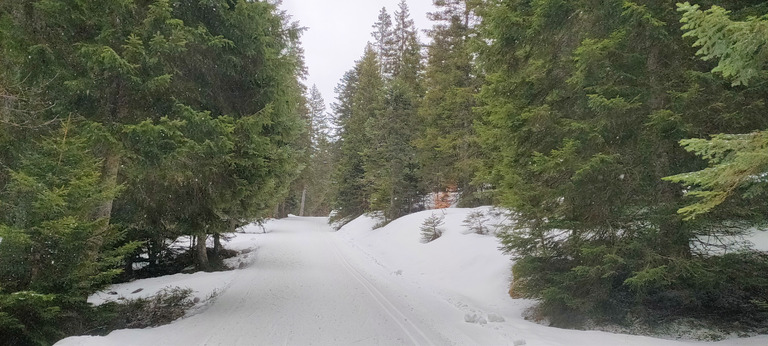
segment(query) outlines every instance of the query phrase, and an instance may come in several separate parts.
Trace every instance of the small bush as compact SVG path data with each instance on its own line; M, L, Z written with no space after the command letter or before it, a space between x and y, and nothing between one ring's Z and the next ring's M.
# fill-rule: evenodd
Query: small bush
M479 211L475 211L467 215L462 224L470 231L477 234L484 235L489 234L489 227L486 225L489 219L483 212Z
M192 298L192 290L188 288L173 287L164 289L154 296L149 298L141 298L121 303L113 302L107 303L97 308L97 313L105 323L93 330L97 334L105 334L117 329L154 327L170 323L184 316L187 310L193 307L195 303Z
M444 216L434 214L425 220L420 228L422 237L422 242L427 243L433 241L437 239L442 235L443 231L440 227L444 224Z
M55 295L45 295L27 291L8 294L0 293L0 337L0 345L44 345L56 340L61 336L61 332L56 328L56 321L61 309L56 305Z

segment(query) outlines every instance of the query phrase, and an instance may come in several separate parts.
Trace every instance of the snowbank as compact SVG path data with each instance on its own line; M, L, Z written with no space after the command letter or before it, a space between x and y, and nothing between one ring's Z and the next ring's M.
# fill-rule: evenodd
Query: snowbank
M450 209L421 212L398 219L383 227L374 229L380 220L367 216L357 218L334 233L324 218L291 218L269 221L264 229L253 224L227 241L226 247L246 251L237 261L244 264L244 270L216 273L181 274L113 286L108 290L117 293L105 298L103 293L91 298L94 303L108 299L148 296L167 286L190 287L202 300L219 291L216 301L197 314L161 327L137 330L118 330L105 337L75 337L62 340L59 345L73 346L136 345L252 345L256 344L323 345L371 344L500 345L592 346L597 345L662 346L697 345L768 345L768 336L726 340L714 343L670 340L605 332L557 329L529 322L522 318L523 311L535 303L528 300L513 300L507 295L511 262L508 255L501 254L496 236L471 233L462 223L473 212L489 213L492 208ZM433 214L444 215L444 234L430 243L421 243L420 225Z
M668 340L648 337L616 334L598 331L582 331L551 328L524 320L522 313L536 302L529 300L511 299L508 294L512 263L509 256L500 252L498 239L493 235L480 235L469 232L461 223L472 212L492 213L490 206L472 209L448 209L425 211L400 218L381 228L373 229L379 221L369 216L362 216L341 228L335 235L365 254L395 281L403 281L442 298L464 314L464 323L477 325L489 332L501 334L512 345L643 345L768 345L768 336L725 340L713 343ZM424 221L433 214L444 215L445 223L442 237L429 243L422 243L419 228ZM768 231L753 235L755 245L761 248L768 243Z
M87 299L90 304L98 305L112 301L120 302L120 301L152 297L165 288L188 288L193 290L192 297L197 302L197 307L191 311L196 311L228 286L234 277L236 271L224 271L222 272L198 272L190 274L177 274L145 279L124 283L112 285L103 290L92 295ZM225 264L233 268L241 268L251 264L254 258L253 253L256 249L257 239L262 229L256 225L248 225L240 233L236 233L222 240L223 246L227 249L238 251L240 255L225 260ZM187 240L181 239L176 243L183 243ZM214 246L209 238L209 247Z

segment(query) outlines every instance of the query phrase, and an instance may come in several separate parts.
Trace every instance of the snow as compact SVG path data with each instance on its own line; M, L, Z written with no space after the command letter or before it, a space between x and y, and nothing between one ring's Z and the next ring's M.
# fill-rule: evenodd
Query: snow
M154 296L163 289L176 287L193 289L191 298L198 302L196 311L200 308L210 299L226 288L231 282L235 276L235 271L211 272L200 272L189 274L178 274L140 280L111 286L107 289L90 296L88 302L95 305L99 305L109 301L122 301L128 299L148 298ZM242 252L239 256L225 260L225 264L236 269L241 263L250 264L255 257L253 253L256 249L258 234L251 234L261 230L249 225L239 233L235 233L231 239L222 242L225 248ZM179 239L177 243L189 240ZM213 246L211 238L209 246Z
M768 230L763 230L753 229L747 239L749 241L754 245L754 249L761 251L768 251Z
M149 329L116 331L105 337L74 337L60 341L57 345L267 345L277 344L298 345L384 345L407 344L442 345L569 345L582 346L605 345L767 345L768 336L726 340L714 343L668 340L595 331L579 331L551 328L524 320L520 314L534 302L510 299L507 294L511 261L498 250L498 240L493 236L470 233L461 225L464 218L473 211L489 212L489 208L473 209L449 209L422 212L401 218L382 228L373 229L379 220L364 216L354 220L335 233L327 224L327 219L293 217L267 222L265 235L258 226L251 226L231 240L228 246L251 250L241 270L221 273L179 275L138 281L110 289L131 298L131 288L145 288L140 294L152 291L164 285L186 285L201 293L219 290L219 296L192 315L168 325ZM444 236L427 244L421 243L419 225L433 213L445 214Z

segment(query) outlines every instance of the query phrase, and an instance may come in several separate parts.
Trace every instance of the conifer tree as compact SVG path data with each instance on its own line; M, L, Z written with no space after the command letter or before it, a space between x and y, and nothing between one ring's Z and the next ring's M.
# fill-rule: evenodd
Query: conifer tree
M394 14L393 49L394 60L392 63L392 77L399 78L408 84L416 96L420 97L420 89L419 80L422 69L421 45L413 19L411 17L409 8L405 0L402 0L398 5L398 9Z
M312 172L311 179L311 183L308 189L307 206L308 215L319 216L325 216L329 215L331 208L332 193L331 174L333 169L332 144L332 133L331 124L332 120L326 110L325 102L320 92L314 84L310 91L308 100L309 112L311 123L311 131L312 147L309 166Z
M395 50L395 39L392 24L392 18L384 6L380 11L377 22L373 26L374 30L372 34L374 41L373 46L377 53L377 56L381 69L382 76L389 78L394 74L394 65L397 58Z
M488 175L497 189L498 202L518 213L517 226L501 235L504 249L516 256L512 296L542 298L541 310L557 324L572 325L581 315L623 321L632 310L657 318L716 312L721 319L737 319L755 316L757 308L749 299L763 299L761 275L766 267L761 257L740 253L712 257L713 245L706 240L735 232L740 226L721 216L685 223L676 212L683 204L682 188L661 180L664 176L693 170L702 163L683 151L676 142L686 138L765 125L764 106L759 100L763 89L734 90L710 72L711 66L690 58L694 52L671 25L679 18L672 3L660 1L604 1L597 4L558 1L520 2L492 1L483 4L479 54L488 79L480 94L482 121L477 127L490 158ZM739 300L739 308L722 302L731 299ZM744 267L752 267L758 274L746 274ZM748 10L748 5L729 2L733 6Z
M301 153L300 160L303 167L300 175L292 184L291 190L287 198L283 201L278 209L278 216L283 217L290 213L301 216L328 216L331 210L332 192L331 173L333 169L333 152L331 126L331 120L326 111L325 102L317 87L313 84L305 97L305 104L301 106L305 131L296 144L297 148Z
M395 14L395 24L392 30L391 18L383 8L373 34L377 54L371 56L368 51L373 49L369 47L363 59L356 68L357 83L352 90L349 84L338 90L340 101L346 100L337 107L337 118L341 121L339 175L355 173L360 184L354 189L358 195L356 213L340 212L339 217L355 216L367 211L381 211L385 223L415 210L421 205L422 188L418 178L418 165L413 144L416 126L416 112L421 91L420 82L421 54L420 46L414 25L405 2L401 2ZM383 73L375 76L370 69L362 69L374 63L379 64L377 57L384 60ZM349 142L359 138L365 138L352 150L347 151L350 146ZM343 181L337 181L341 191L353 184ZM342 200L342 195L336 195L336 201L340 204L349 203ZM357 161L357 167L350 164Z
M758 127L755 132L740 134L718 134L709 139L688 139L680 141L686 150L704 158L710 163L709 167L703 170L676 175L665 179L694 187L687 195L698 198L696 202L678 211L689 219L710 212L730 198L738 191L740 195L754 202L763 198L768 191L765 184L768 167L768 131ZM747 86L751 81L764 79L766 63L766 37L757 33L765 32L768 22L764 19L751 18L743 22L734 21L728 17L729 12L716 5L706 11L700 11L699 6L686 3L678 4L678 10L683 12L683 29L687 31L684 37L693 37L697 39L693 46L701 47L697 53L705 60L717 59L717 66L711 71L720 73L731 81L734 86ZM762 208L750 208L739 216L765 222L768 217L763 204Z
M223 1L172 4L165 0L132 5L123 1L67 2L42 0L29 7L16 3L3 3L3 45L22 62L19 73L29 76L24 83L44 85L44 95L50 95L53 106L47 115L54 117L72 113L104 127L95 153L103 158L102 189L112 190L120 183L131 185L120 199L106 201L94 212L103 218L118 217L117 223L149 233L176 234L162 229L182 217L184 208L160 208L146 192L163 195L163 189L179 182L174 175L146 171L143 162L152 160L126 150L136 138L125 138L125 129L141 124L164 127L162 117L169 117L170 124L193 113L210 117L214 123L202 123L216 128L227 127L233 146L221 147L219 165L206 174L210 181L192 180L185 187L198 191L214 189L220 194L199 200L206 213L187 215L197 217L196 227L183 230L205 240L207 233L215 234L264 215L285 192L296 170L290 147L298 128L296 105L302 93L298 79L303 70L298 40L300 29L287 23L274 5L265 2ZM196 148L175 143L165 151ZM163 243L162 239L147 234L145 239ZM210 153L195 156L184 153L184 157L199 159ZM172 181L156 181L160 175ZM186 205L187 201L177 200L172 202Z
M419 109L419 119L422 124L421 133L416 141L419 153L419 162L422 167L421 178L433 193L456 187L461 191L463 204L468 205L476 203L474 194L477 190L471 183L479 166L480 152L473 126L476 116L472 109L475 105L474 96L478 90L481 82L475 69L469 43L473 35L476 18L474 11L475 5L473 1L456 0L446 1L433 1L438 10L428 15L435 24L428 34L433 41L427 50L427 64L424 79L425 95Z
M394 14L393 47L392 78L388 80L383 90L384 107L370 122L368 130L376 144L367 157L366 169L372 183L371 209L383 212L385 223L419 209L424 190L418 178L419 168L416 158L416 150L413 144L417 127L417 112L419 101L422 96L420 80L421 64L421 48L413 21L406 2L402 0Z
M363 56L352 71L347 72L337 90L338 100L334 107L339 129L339 147L336 160L336 170L334 174L334 180L336 187L334 202L335 213L333 220L350 220L370 210L371 176L366 176L366 163L374 145L367 130L370 120L382 109L382 97L381 93L384 83L376 52L372 46L368 45Z

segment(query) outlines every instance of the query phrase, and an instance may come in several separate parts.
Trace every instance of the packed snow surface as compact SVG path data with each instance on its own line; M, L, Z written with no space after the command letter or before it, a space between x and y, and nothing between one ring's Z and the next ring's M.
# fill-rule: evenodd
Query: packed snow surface
M378 221L366 216L356 219L335 233L327 224L327 219L291 217L266 224L267 234L254 226L232 239L233 247L246 250L248 258L239 257L242 269L224 273L177 275L133 282L107 290L129 298L136 289L142 288L141 294L150 294L165 286L189 286L203 295L218 291L218 296L190 316L168 325L149 329L115 331L105 337L75 337L62 340L56 345L276 345L573 345L577 346L612 345L768 345L768 336L726 340L714 343L672 340L598 332L557 329L525 321L521 316L522 311L531 306L531 301L510 299L507 293L511 261L499 252L497 238L468 232L461 223L471 211L489 211L482 209L450 209L417 213L394 221L385 227L373 229ZM433 213L445 216L444 236L427 244L421 243L419 226ZM102 294L92 297L94 304L107 299Z

